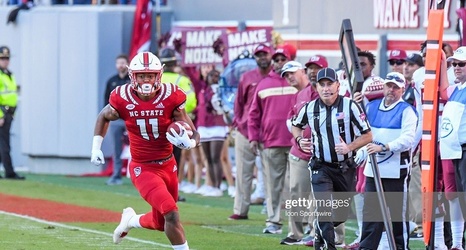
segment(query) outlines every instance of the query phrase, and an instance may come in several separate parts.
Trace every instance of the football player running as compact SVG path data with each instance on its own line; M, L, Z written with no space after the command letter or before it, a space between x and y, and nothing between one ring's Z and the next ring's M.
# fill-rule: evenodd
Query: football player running
M177 165L172 153L173 149L172 144L183 149L190 149L198 145L200 137L185 110L186 95L182 90L173 84L160 82L163 71L163 66L158 58L150 52L141 52L132 59L128 68L131 83L117 87L110 95L109 104L102 109L96 120L92 149L91 162L98 166L105 163L101 145L110 121L119 119L123 119L129 135L131 158L129 165L129 170L132 182L146 202L151 205L152 210L144 214L138 214L130 207L124 209L122 215L120 223L113 233L113 243L119 244L131 228L143 228L164 231L172 245L173 249L189 249L185 236L184 230L180 222L178 210L176 203L178 194ZM168 134L168 126L174 121L186 121L193 129L193 135L190 137L183 127L179 134L174 131Z

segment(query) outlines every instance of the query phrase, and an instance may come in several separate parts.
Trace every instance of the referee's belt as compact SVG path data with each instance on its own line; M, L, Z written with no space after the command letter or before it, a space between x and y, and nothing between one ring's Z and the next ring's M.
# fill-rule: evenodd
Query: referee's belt
M354 162L353 158L348 158L347 160L339 162L327 162L319 158L313 158L314 161L319 164L327 166L332 168L339 169L343 167L343 165L348 164L346 165L351 166L352 162L353 164Z
M157 160L149 161L145 163L152 164L162 164L170 160L171 160L172 156L173 158L173 153L171 154L166 158L161 159Z

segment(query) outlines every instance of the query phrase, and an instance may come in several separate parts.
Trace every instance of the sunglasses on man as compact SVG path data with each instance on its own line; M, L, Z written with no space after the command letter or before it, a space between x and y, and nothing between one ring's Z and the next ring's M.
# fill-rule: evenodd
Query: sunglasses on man
M460 62L458 63L454 62L450 64L454 67L458 66L461 67L461 68L466 66L466 62Z
M402 63L403 65L405 61L403 60L399 60L399 59L397 60L389 60L389 64L392 66L394 66L396 64L398 66L402 65Z

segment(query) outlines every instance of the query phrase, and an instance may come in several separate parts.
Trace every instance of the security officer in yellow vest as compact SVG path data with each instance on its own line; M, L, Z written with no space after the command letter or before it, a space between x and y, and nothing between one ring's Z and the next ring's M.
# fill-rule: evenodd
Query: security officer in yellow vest
M175 67L178 65L175 50L168 48L164 48L160 53L159 58L163 65L164 63L164 70L161 81L163 83L172 83L180 87L186 94L186 102L185 107L186 113L191 114L195 109L197 105L197 100L195 91L190 79L185 76L175 72Z
M10 131L12 122L18 99L17 86L16 81L11 71L8 70L10 56L10 52L9 48L5 46L1 46L0 49L0 160L5 170L5 178L15 180L23 180L26 178L19 175L14 171L10 154Z

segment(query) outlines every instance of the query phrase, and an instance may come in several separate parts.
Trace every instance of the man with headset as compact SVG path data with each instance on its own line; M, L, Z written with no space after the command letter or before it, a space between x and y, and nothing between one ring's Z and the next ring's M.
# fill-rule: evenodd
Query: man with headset
M310 162L312 188L314 192L315 200L309 201L315 203L317 212L315 242L315 249L336 249L334 227L344 222L347 218L352 196L348 191L353 184L355 173L355 165L354 161L355 151L368 143L372 141L372 133L365 116L360 106L349 98L338 95L340 84L335 70L331 68L325 68L318 71L316 89L320 97L302 107L292 122L292 133L298 146L305 152L313 152L313 157ZM312 131L312 138L306 138L302 136L305 125L309 125Z

